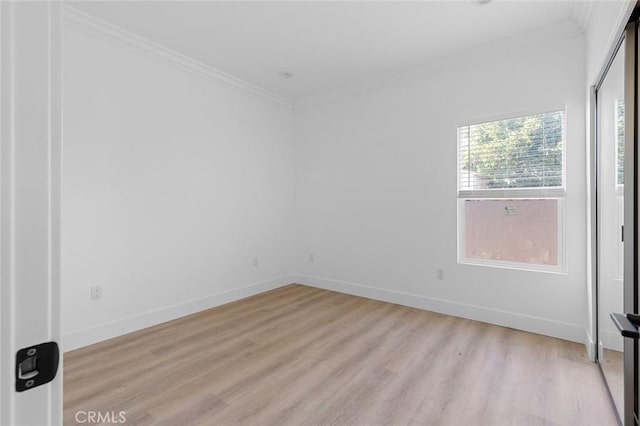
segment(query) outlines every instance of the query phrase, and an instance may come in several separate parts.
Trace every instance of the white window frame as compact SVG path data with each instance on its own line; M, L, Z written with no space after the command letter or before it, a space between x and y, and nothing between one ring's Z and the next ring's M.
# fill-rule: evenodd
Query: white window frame
M559 107L549 107L531 111L506 114L463 121L456 123L456 144L457 204L458 262L460 264L539 272L563 274L567 274L566 231L566 153L567 139L566 135L567 111L565 106ZM461 190L461 184L460 161L461 157L459 135L459 129L462 127L547 113L558 111L563 112L562 137L563 142L562 151L562 186L549 188L517 188L497 189ZM467 257L465 251L466 246L465 235L465 221L464 204L466 200L533 200L537 199L558 199L557 245L558 265L547 265L503 260L472 258Z

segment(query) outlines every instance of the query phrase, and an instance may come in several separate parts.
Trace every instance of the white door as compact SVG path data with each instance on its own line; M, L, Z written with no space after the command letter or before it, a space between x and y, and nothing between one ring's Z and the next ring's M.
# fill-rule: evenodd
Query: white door
M0 196L0 424L4 426L19 425L62 425L62 370L60 365L57 376L51 383L35 386L30 381L29 390L16 392L16 355L18 350L51 341L60 342L59 266L61 137L61 5L54 2L12 2L0 1ZM25 368L25 374L37 374L46 361L43 354L41 359L34 359L35 370Z

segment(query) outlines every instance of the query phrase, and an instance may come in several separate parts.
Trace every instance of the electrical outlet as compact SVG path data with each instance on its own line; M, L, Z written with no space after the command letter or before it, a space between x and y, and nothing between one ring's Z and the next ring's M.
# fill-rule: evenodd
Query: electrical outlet
M90 299L93 300L98 300L102 298L102 287L100 286L92 286L91 289L91 294Z
M439 267L436 271L436 273L437 279L444 280L444 269L440 268Z
M310 262L314 262L315 258L314 260L314 255L315 254L311 253L309 255L309 260Z
M254 258L253 259L253 267L258 267L258 258L256 257Z

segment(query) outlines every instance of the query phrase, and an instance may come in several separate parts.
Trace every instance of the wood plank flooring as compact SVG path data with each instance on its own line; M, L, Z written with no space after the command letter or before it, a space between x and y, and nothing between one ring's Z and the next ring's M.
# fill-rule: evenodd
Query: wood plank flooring
M606 377L611 395L616 405L621 417L623 417L624 393L624 352L607 349L603 349L603 360L601 364L604 376Z
M596 365L588 362L583 346L575 343L391 304L298 285L292 285L64 354L64 425L75 425L78 411L125 412L126 425L579 425L616 426L616 419Z

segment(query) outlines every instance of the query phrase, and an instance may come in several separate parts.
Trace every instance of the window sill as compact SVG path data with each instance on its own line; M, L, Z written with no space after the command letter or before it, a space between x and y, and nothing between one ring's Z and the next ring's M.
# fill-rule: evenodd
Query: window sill
M462 265L487 267L528 272L547 273L561 275L568 275L567 269L561 266L541 265L503 261L497 261L477 259L459 259L458 264Z

